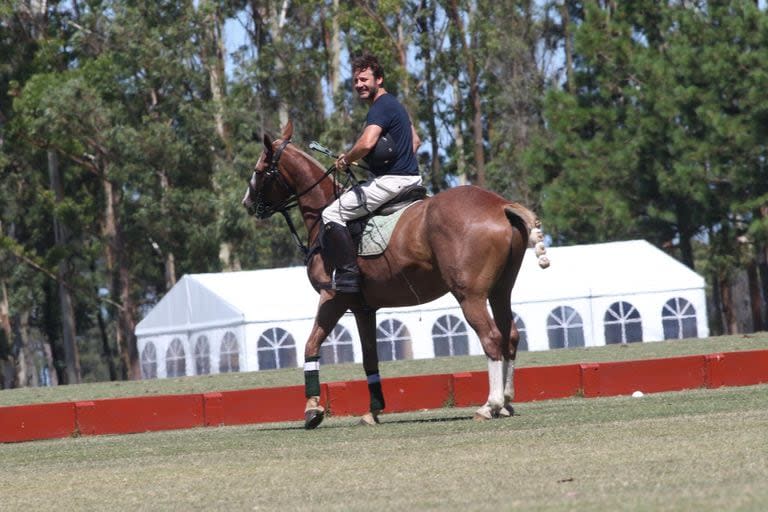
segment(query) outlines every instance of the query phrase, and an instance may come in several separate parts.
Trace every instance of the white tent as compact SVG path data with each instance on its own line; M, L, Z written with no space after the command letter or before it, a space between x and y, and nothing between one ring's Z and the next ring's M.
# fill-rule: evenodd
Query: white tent
M687 337L704 337L708 335L704 278L645 241L628 241L547 249L552 266L541 270L531 249L526 256L512 295L512 304L524 349L534 350ZM135 328L145 377L160 377L231 371L246 371L302 365L304 344L313 322L318 296L310 286L304 267L184 276ZM439 355L483 354L478 338L465 322L455 299L449 294L434 301L414 307L379 310L378 346L382 359L427 358ZM325 343L322 362L362 361L354 319L349 313Z

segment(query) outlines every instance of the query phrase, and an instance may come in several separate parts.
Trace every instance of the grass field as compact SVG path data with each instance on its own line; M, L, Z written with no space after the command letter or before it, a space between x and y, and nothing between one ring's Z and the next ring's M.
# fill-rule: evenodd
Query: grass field
M86 400L104 398L160 394L199 393L261 387L303 385L303 372L301 368L257 372L249 372L131 382L108 382L46 388L25 388L0 391L0 406L35 403ZM768 331L754 334L661 342L653 342L574 349L528 352L519 353L517 363L518 367L659 358L733 351L768 349ZM381 363L381 378L397 376L450 373L487 369L486 359L482 355L390 362ZM322 366L321 379L325 382L365 379L361 363L340 365Z
M549 510L553 511L600 510L763 511L768 503L768 385L647 395L641 398L621 397L593 399L578 398L518 404L516 417L479 423L470 420L473 409L445 409L419 413L386 415L378 427L356 427L352 418L330 418L317 430L305 431L296 423L198 429L119 436L101 436L0 445L0 510L155 510L318 510L327 511L376 510Z

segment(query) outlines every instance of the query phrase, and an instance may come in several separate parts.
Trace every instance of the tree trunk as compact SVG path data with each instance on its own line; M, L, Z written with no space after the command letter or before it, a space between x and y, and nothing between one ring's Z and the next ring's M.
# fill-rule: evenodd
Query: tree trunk
M435 12L434 5L425 0L421 0L419 25L421 37L422 58L424 62L424 80L426 87L426 102L429 106L429 113L427 117L427 123L430 142L431 161L430 166L430 181L433 193L437 193L443 187L439 155L438 134L434 107L436 100L434 89L433 67L430 36L435 22Z
M768 244L761 243L756 247L757 257L757 264L759 272L761 294L762 300L760 308L763 321L761 328L765 329L768 322ZM768 218L768 205L759 207L758 215L763 219Z
M138 354L134 330L135 326L134 314L135 308L131 294L131 279L119 222L117 216L120 199L120 190L110 180L105 172L103 183L105 197L104 234L106 241L106 258L107 268L112 276L112 295L119 297L120 306L117 310L117 324L116 337L121 363L121 371L123 379L140 379L140 370L138 360Z
M721 275L719 286L721 293L721 300L723 319L723 323L726 334L735 334L739 332L737 318L733 303L732 290L729 279L725 275Z
M18 353L17 366L17 380L19 387L37 387L39 383L34 355L34 350L31 345L31 341L29 323L29 310L21 311L18 317L18 338L20 341L20 349Z
M566 85L568 93L573 93L575 90L573 59L572 37L570 29L570 18L568 10L568 0L564 0L560 8L561 14L563 33L564 48L566 68Z
M2 389L9 389L14 387L15 379L15 363L12 351L12 331L10 317L9 303L5 279L0 279L0 357L0 373ZM0 221L0 233L2 233L2 224Z
M43 348L45 360L44 363L47 371L47 375L48 381L46 385L51 387L59 385L58 376L55 367L52 349L50 342L44 340L43 344Z
M226 154L229 161L232 157L232 146L227 126L225 122L224 100L226 96L225 85L226 80L225 69L225 51L222 33L222 23L220 11L218 4L209 0L201 4L201 8L206 8L209 12L206 25L206 35L208 40L202 46L202 58L208 70L211 93L214 110L214 123L217 134L226 148Z
M465 154L465 144L462 123L463 112L462 105L462 97L458 77L453 77L451 80L453 91L453 107L455 120L453 126L453 133L455 144L455 149L456 173L459 180L460 184L468 184L471 180L468 171Z
M747 273L750 301L750 306L752 321L753 332L763 330L762 307L762 299L756 261L753 259L749 261L746 269Z
M173 251L163 246L160 250L164 260L164 268L165 284L166 290L170 290L176 283L175 257ZM167 218L168 216L167 197L171 188L167 173L161 170L160 175L161 197L161 211Z
M333 0L333 9L331 14L330 29L327 44L329 55L328 79L331 96L335 104L337 96L340 90L341 82L340 77L341 73L340 69L341 43L339 20L339 0Z
M110 381L114 381L118 380L117 370L114 361L112 348L109 342L106 325L101 310L101 306L99 305L96 313L102 345L102 359L107 366L109 373Z
M475 183L481 187L485 187L485 168L484 145L482 118L482 109L477 64L471 51L478 46L476 34L469 34L472 43L468 43L463 19L459 11L457 0L451 0L449 16L458 33L458 40L466 64L470 101L473 107L473 117L472 122L474 158L476 179ZM474 11L468 13L469 23L471 27Z
M66 384L75 384L81 382L81 372L78 348L76 342L76 330L74 309L71 294L67 284L70 272L68 259L62 259L59 263L57 272L58 292L61 312L62 336L65 357L66 373ZM50 185L54 193L56 204L62 202L64 198L64 192L61 180L58 156L55 150L47 150ZM64 247L67 243L69 236L67 228L60 223L54 215L53 221L56 247Z

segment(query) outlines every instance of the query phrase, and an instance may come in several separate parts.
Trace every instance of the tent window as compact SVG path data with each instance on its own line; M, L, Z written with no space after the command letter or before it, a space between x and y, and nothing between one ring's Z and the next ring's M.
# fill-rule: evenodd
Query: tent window
M558 306L550 312L547 321L547 326L549 346L551 349L560 348L582 347L585 346L582 319L576 310L567 306Z
M337 324L321 346L320 359L321 363L326 364L334 364L345 363L354 361L353 341L351 333L343 326Z
M143 379L150 379L157 378L157 360L155 344L149 340L146 344L141 354L141 371Z
M432 328L432 337L435 357L445 356L464 355L468 355L469 351L469 339L465 322L453 315L444 315L437 319Z
M613 303L606 311L604 317L604 326L605 340L606 344L622 344L642 341L642 329L641 316L638 310L632 304L622 301Z
M257 350L259 370L293 367L297 367L296 346L294 339L291 334L281 328L277 327L268 329L262 333L257 343Z
M401 322L395 319L387 319L378 324L377 330L377 350L380 361L386 361L408 359L412 359L412 345L410 333L405 325Z
M519 341L517 349L519 351L528 351L527 331L525 323L519 315L513 312L513 320L519 334Z
M210 347L209 342L206 336L198 336L194 349L195 373L197 375L205 375L210 374Z
M662 309L662 319L664 339L672 339L695 338L698 336L697 331L697 322L695 309L691 303L685 299L677 297L666 302Z
M168 377L178 377L186 375L186 359L184 347L180 339L175 338L171 343L166 353L166 373Z
M220 353L220 362L219 369L220 373L239 372L239 345L236 336L231 332L226 332L222 341Z

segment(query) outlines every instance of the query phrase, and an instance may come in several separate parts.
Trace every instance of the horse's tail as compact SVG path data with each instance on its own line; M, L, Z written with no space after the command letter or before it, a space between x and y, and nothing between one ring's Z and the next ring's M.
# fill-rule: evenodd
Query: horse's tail
M537 216L529 209L517 203L510 203L504 206L504 212L511 223L516 223L520 221L524 224L528 237L529 246L534 247L536 255L538 259L538 263L541 268L546 268L551 264L546 254L546 248L544 244L544 236L541 227L541 223Z

